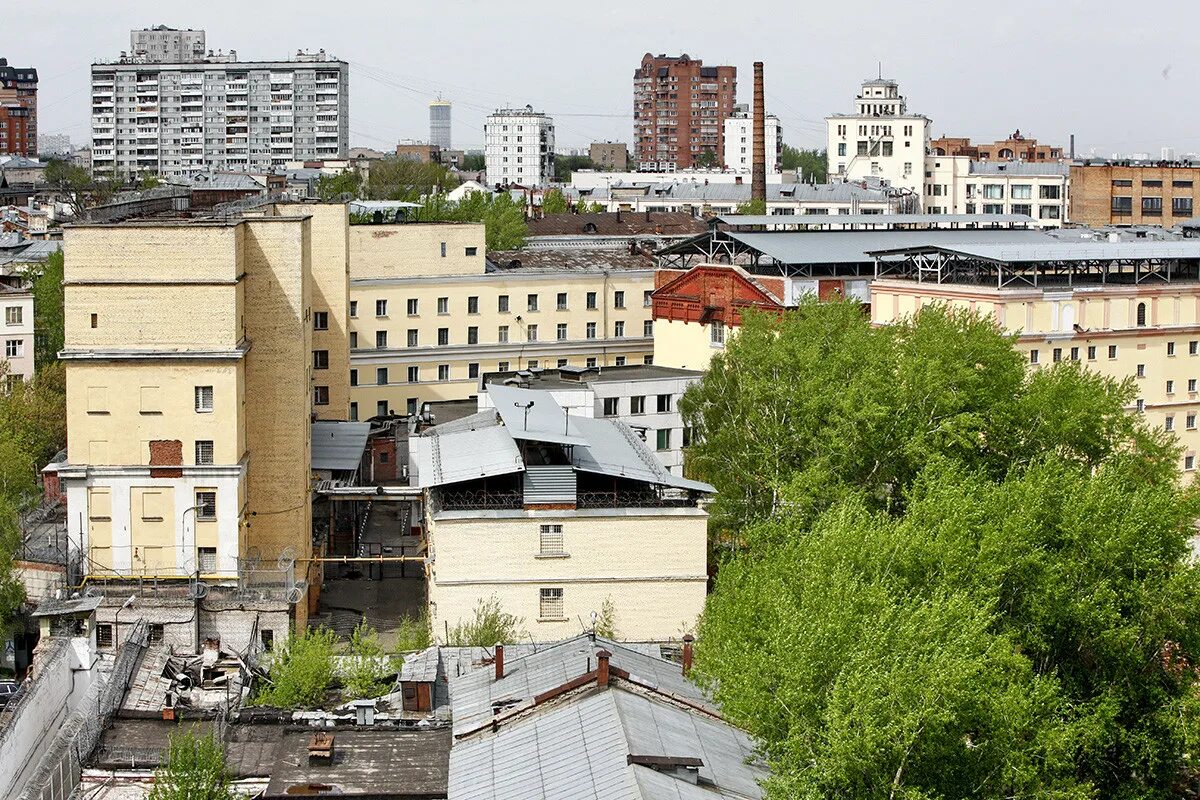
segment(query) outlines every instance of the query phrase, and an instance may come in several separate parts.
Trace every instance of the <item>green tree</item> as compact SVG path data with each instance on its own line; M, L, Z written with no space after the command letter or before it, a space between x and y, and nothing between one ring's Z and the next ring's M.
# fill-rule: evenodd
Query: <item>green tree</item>
M574 156L555 156L554 168L555 182L566 183L570 181L572 171L594 169L595 167L589 156L582 155Z
M194 730L171 733L165 764L154 774L154 784L149 795L149 800L235 800L242 796L233 790L222 746L211 734L201 734Z
M447 192L459 184L458 179L443 165L435 163L423 163L417 160L389 157L373 162L365 192L367 199L419 202L429 195Z
M24 277L31 287L34 298L35 359L37 364L42 365L58 362L58 353L64 348L64 254L60 251L52 254L42 265L30 266Z
M739 204L736 209L736 214L751 215L765 215L768 213L765 200L759 199L752 199L752 200Z
M362 174L356 169L341 172L335 175L321 175L317 180L315 187L316 196L322 200L327 201L334 200L346 194L357 197L362 185Z
M861 495L876 509L901 510L906 489L931 459L949 455L1000 480L1012 467L1028 464L1044 452L1056 451L1084 466L1094 466L1123 448L1139 453L1148 472L1174 474L1174 449L1165 434L1149 432L1122 409L1133 397L1134 387L1091 373L1072 361L1029 374L1011 336L1002 335L988 318L935 306L926 307L916 319L874 329L857 302L819 302L811 295L783 315L747 314L737 334L714 359L704 379L686 392L680 410L697 435L687 453L689 470L719 489L711 507L716 531L745 529L751 522L785 512L809 518L847 495Z
M481 598L478 602L471 619L460 622L449 630L446 643L452 646L467 646L490 647L497 643L514 642L524 637L523 619L505 612L497 596L493 595L489 598Z
M430 619L426 611L422 611L418 616L403 616L397 625L396 638L394 652L398 655L424 650L432 645L432 636Z
M594 625L594 631L596 635L612 640L617 639L616 608L612 595L606 597L597 613Z
M377 697L387 691L388 685L385 679L396 671L390 658L379 643L377 632L363 619L352 633L342 672L344 695L347 699L356 699Z
M71 208L74 216L81 216L87 208L109 202L122 185L114 178L106 176L93 176L88 170L61 159L53 159L46 165L45 178L48 185L57 190Z
M570 205L561 190L555 188L548 191L543 194L541 209L544 215L561 214L570 212Z
M34 504L37 494L37 477L40 470L66 443L65 409L65 373L61 363L52 363L41 367L30 381L14 383L9 390L0 394L0 496L5 496L16 506L22 507ZM7 362L0 362L0 385L6 384Z
M463 156L461 163L461 171L468 172L483 172L486 168L484 153L469 153Z
M276 646L266 660L268 675L262 683L255 699L255 704L282 708L309 708L319 706L326 698L326 693L334 678L334 651L337 639L333 631L323 628L291 635L284 644Z
M426 198L418 216L421 221L463 221L484 222L486 245L489 250L513 250L523 246L528 232L524 204L505 192L493 195L487 192L470 192L457 202L449 201L445 195L437 194Z
M18 615L25 601L24 586L14 572L14 559L19 550L21 542L21 533L17 508L11 499L0 493L0 640L21 627L18 623Z
M578 214L593 213L604 213L606 210L605 206L598 201L589 202L582 199L576 204L576 210Z
M704 149L695 160L696 166L702 168L716 168L721 166L720 159L714 149Z
M827 153L824 149L806 149L802 150L785 144L781 156L781 166L786 171L800 170L803 182L825 183L827 179L828 164Z

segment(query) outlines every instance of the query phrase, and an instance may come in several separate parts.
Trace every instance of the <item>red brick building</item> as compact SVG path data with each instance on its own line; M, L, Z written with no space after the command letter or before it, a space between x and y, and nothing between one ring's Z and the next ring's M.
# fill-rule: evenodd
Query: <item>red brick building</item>
M15 155L37 157L37 71L32 68L18 68L9 66L6 58L0 58L0 155Z
M1063 158L1063 151L1061 147L1037 143L1036 139L1023 136L1019 129L1006 139L987 144L972 144L970 139L965 137L943 137L930 140L931 152L936 155L954 156L965 155L977 160L1004 160L1051 161Z
M736 66L704 66L700 59L692 59L686 54L676 57L646 53L634 75L634 115L635 119L634 156L638 168L667 171L705 165L708 160L703 154L712 153L712 166L720 166L723 155L723 120L732 115L736 101Z

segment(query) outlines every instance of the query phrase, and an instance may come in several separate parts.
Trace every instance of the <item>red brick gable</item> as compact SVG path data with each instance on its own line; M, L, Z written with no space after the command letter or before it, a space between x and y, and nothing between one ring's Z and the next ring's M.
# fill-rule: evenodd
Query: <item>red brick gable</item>
M781 312L785 309L779 299L784 293L783 279L774 278L751 278L741 270L727 265L701 265L688 270L659 270L656 274L656 289L652 295L653 319L658 319L705 323L716 320L732 326L741 325L741 313L748 308L770 311Z

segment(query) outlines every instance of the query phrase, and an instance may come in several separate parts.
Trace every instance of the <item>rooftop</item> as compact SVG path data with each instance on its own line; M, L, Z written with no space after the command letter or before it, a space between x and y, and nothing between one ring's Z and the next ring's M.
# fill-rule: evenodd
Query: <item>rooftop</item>
M716 216L716 222L732 227L743 227L748 226L846 228L861 227L871 229L932 229L1009 227L1032 226L1034 221L1030 216L1018 214L983 215L977 214L874 214L800 215L777 214L758 215L733 214Z
M554 214L530 221L528 225L530 237L574 235L584 234L596 236L633 236L641 234L654 235L689 235L703 232L706 223L686 212L646 212L637 214L616 212L580 214Z
M490 372L483 375L483 391L487 390L487 383L506 384L513 380L528 388L550 390L579 389L595 384L625 382L671 380L698 380L705 374L701 371L682 369L657 365L633 364L623 366L545 369L501 372Z
M970 164L970 173L984 175L998 175L1002 174L1036 176L1069 176L1070 164L1063 161L976 161L972 160Z
M608 187L597 187L589 196L595 198L608 198L633 194L650 199L659 198L688 202L744 202L751 199L751 182L747 180L740 184L723 182L701 183L689 181L644 183L615 183ZM794 183L768 183L766 198L767 202L797 201L802 202L887 202L888 195L883 189L866 187L854 182L820 184Z
M317 421L312 423L311 440L312 444L311 465L314 470L351 471L357 470L361 462L370 428L370 422Z
M289 798L299 794L312 794L309 785L329 786L321 794L378 797L445 797L447 792L451 737L449 729L416 730L356 729L339 728L333 731L335 751L332 764L310 765L308 746L313 734L312 730L287 731L279 742L264 799Z
M781 264L852 263L869 263L874 259L867 253L874 251L922 245L960 246L987 243L1037 243L1051 241L1048 235L1039 231L1023 229L980 229L947 230L888 230L797 232L729 232L730 238Z
M581 248L540 248L506 251L490 251L487 255L487 272L492 273L520 273L591 272L640 270L654 270L654 263L652 257L640 251L630 252L628 248L585 247Z

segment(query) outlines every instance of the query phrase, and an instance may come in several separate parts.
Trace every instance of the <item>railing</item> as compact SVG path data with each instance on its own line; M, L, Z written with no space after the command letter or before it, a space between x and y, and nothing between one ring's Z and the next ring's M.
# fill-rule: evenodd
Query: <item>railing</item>
M115 660L112 671L107 680L100 679L93 683L84 699L59 730L49 748L41 758L18 800L69 800L78 786L83 770L122 703L148 642L148 624L140 618L134 624Z
M694 506L695 502L686 498L665 496L652 491L640 492L619 491L615 492L580 492L576 494L575 507L579 509L626 508L685 508ZM525 497L519 492L460 491L456 492L437 491L431 495L431 510L435 513L442 511L504 509L518 510L525 507Z
M576 508L684 508L694 506L695 502L685 498L676 498L663 496L653 492L580 492L577 496Z
M524 498L522 492L446 491L437 491L432 494L431 503L433 512L445 510L508 509L521 509L524 505Z

